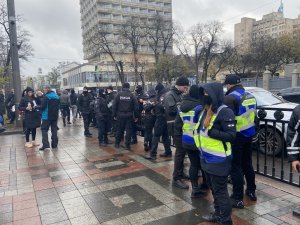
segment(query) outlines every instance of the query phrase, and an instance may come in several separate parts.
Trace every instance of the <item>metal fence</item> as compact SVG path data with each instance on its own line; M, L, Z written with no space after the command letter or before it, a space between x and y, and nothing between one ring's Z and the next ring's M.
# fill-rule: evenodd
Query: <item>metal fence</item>
M290 76L286 76L284 77L273 77L270 79L270 83L269 90L273 92L276 92L282 89L292 87L292 77ZM258 87L263 88L263 79L261 78L256 79L254 78L242 78L241 81L244 87ZM298 79L298 86L300 86L300 79Z
M259 126L257 143L253 143L255 147L256 151L253 151L253 163L256 173L286 183L296 186L300 186L300 177L298 174L294 174L291 167L289 162L287 161L286 140L287 126L293 109L272 108L260 107L258 110Z

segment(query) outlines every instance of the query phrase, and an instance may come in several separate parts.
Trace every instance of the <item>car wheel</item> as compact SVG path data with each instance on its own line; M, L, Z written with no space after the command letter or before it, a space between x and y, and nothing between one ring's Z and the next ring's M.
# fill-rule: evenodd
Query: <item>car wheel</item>
M260 143L259 149L261 153L265 154L265 150L267 155L272 156L274 151L275 156L276 155L277 155L283 150L284 146L284 142L283 142L281 134L276 130L274 135L274 132L273 128L269 127L268 126L266 130L265 127L261 127L259 131L259 145ZM275 138L274 140L274 136L275 134ZM266 132L266 136L265 134Z

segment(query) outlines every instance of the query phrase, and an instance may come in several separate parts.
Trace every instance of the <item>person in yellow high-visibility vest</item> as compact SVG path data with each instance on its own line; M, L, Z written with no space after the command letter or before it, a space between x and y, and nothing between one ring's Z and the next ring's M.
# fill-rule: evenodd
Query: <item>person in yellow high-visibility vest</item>
M200 135L198 144L200 148L201 155L200 156L201 166L205 174L209 187L211 188L214 199L214 204L215 212L208 215L204 215L202 218L210 222L216 222L223 225L232 225L231 214L232 209L227 187L227 179L231 169L231 142L235 140L236 134L235 116L231 109L224 105L223 104L224 95L222 83L210 83L202 86L201 89L203 93L203 105L204 109L198 121Z

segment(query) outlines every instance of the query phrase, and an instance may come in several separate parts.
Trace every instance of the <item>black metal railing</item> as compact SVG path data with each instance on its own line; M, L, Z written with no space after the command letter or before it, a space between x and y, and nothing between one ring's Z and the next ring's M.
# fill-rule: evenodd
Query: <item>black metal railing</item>
M257 137L253 141L253 157L252 155L253 165L256 173L276 180L296 186L300 186L300 175L293 173L291 166L287 159L286 142L286 138L287 126L291 116L293 109L287 109L271 107L258 107L257 117L259 126L257 124L258 133ZM173 140L171 136L170 138L172 146L174 146ZM141 132L138 133L141 135Z
M286 136L288 123L290 119L293 109L287 109L268 107L259 107L257 115L259 122L257 139L254 140L253 145L256 151L253 151L253 162L255 169L256 173L286 183L297 186L300 186L300 177L298 174L294 174L290 165L287 159L286 142Z

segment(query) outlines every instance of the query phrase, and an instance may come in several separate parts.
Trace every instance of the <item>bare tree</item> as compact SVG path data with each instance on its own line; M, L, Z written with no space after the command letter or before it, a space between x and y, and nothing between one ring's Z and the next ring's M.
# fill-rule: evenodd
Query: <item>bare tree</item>
M150 48L153 52L155 57L155 63L157 64L159 57L161 54L165 55L170 47L172 47L172 42L175 31L172 21L164 19L163 17L158 14L157 14L153 20L149 21L145 24L144 23L146 35L145 33L145 39L148 44Z
M57 67L53 67L55 68L52 68L51 72L48 73L49 80L50 82L50 86L53 88L59 88L60 86L60 82L57 80L59 79L61 75L59 69Z
M220 35L223 31L223 24L218 21L211 21L213 22L209 22L204 25L204 33L206 34L203 39L203 46L202 50L203 58L203 72L201 81L203 82L207 82L207 79L208 69L210 65L216 56L218 55L220 42Z
M89 40L89 45L92 50L93 48L93 52L92 54L101 56L105 54L109 56L113 62L117 71L121 84L123 85L125 81L124 70L123 64L122 60L117 59L116 52L114 51L114 47L118 45L120 43L120 39L111 36L111 32L108 28L103 25L99 27L99 28Z
M203 26L202 24L198 23L190 28L187 32L179 25L177 25L177 30L174 43L181 55L185 57L188 62L193 66L195 74L196 74L197 82L199 82L200 78L199 72L201 55L202 44L204 35Z
M11 56L10 58L11 53L10 48L10 34L8 20L7 8L6 1L2 0L0 0L0 64L4 69L3 73L2 71L2 76L4 80L8 83L10 78L9 68L11 61ZM22 60L28 61L28 57L33 56L33 49L30 43L30 34L28 31L24 30L20 24L24 20L19 16L17 16L16 20L18 24L17 31L18 39L19 43L18 44L18 48L19 58Z
M132 61L132 65L134 72L134 78L135 84L138 84L138 77L140 77L143 86L145 85L144 76L141 76L141 73L139 72L140 58L139 54L139 50L142 44L144 43L145 39L145 29L141 23L139 18L133 17L129 18L124 24L122 24L120 32L123 37L130 45L133 60Z

